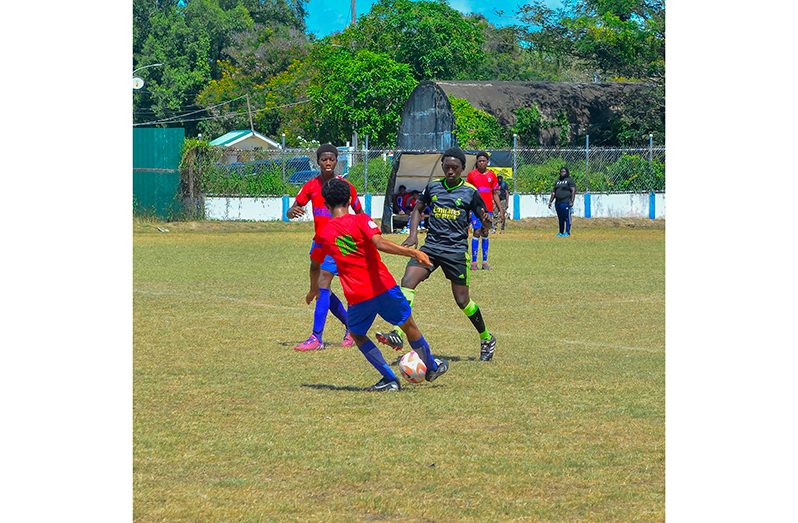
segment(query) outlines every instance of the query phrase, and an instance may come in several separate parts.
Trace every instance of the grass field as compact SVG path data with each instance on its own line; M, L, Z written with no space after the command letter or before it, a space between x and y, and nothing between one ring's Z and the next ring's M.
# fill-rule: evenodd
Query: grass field
M313 308L304 304L311 225L272 223L174 223L134 222L134 449L134 520L143 521L663 521L665 510L665 224L657 220L576 220L572 238L555 238L556 219L513 221L508 232L492 240L489 257L496 270L472 273L471 293L498 342L494 362L478 362L478 336L455 302L440 270L419 286L413 314L435 353L451 360L450 372L432 384L410 385L394 395L361 391L380 377L356 348L339 347L344 327L330 314L324 338L334 345L323 351L301 354L289 348L309 335ZM385 256L386 264L399 279L407 259ZM383 353L392 362L397 354L387 348ZM337 279L332 289L343 297Z

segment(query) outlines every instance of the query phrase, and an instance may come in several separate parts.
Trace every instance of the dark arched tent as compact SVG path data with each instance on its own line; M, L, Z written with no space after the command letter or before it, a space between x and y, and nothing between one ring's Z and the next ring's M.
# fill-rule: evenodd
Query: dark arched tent
M419 84L411 93L403 110L397 140L397 148L401 150L443 150L452 145L455 139L452 134L454 119L449 98L466 99L470 105L495 117L501 125L510 128L516 124L516 110L535 106L545 120L552 121L562 114L568 118L570 143L577 143L588 133L593 138L608 134L610 128L624 112L633 107L635 111L643 110L656 113L662 109L652 105L653 85L627 82L605 83L523 82L511 81L427 81ZM560 127L547 127L540 130L539 142L525 145L542 146L558 145ZM664 119L664 111L660 116Z

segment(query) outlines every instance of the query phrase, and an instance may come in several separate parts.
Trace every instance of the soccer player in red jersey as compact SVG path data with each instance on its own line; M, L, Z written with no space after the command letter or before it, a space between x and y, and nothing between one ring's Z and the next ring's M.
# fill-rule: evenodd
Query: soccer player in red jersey
M341 179L331 179L322 187L322 194L333 217L317 236L322 248L312 254L317 262L327 255L334 259L349 307L348 314L350 332L359 349L370 363L380 372L383 378L367 390L374 391L398 391L401 387L398 379L375 344L368 338L367 333L378 314L389 323L400 326L406 335L411 346L427 366L426 381L433 381L448 370L448 361L434 357L426 341L413 320L410 305L391 274L383 262L378 251L410 257L425 267L433 266L427 254L419 250L401 246L382 238L379 227L365 214L352 215L348 211L350 196L348 183Z
M499 214L500 222L503 218L503 211L499 199L499 188L496 174L491 170L487 168L489 159L487 152L481 151L477 153L476 166L467 176L466 182L476 187L484 203L487 213L493 218L494 203ZM471 216L472 236L471 246L472 254L470 270L478 270L477 258L479 250L479 243L481 238L483 258L481 269L490 271L491 267L488 263L489 237L490 226L483 224L477 215L473 212Z
M330 285L337 272L336 264L331 256L314 259L314 252L319 249L318 240L320 231L331 220L331 213L325 203L321 187L328 181L336 177L334 171L337 164L338 149L330 144L323 144L317 150L317 158L320 168L320 175L305 183L297 196L293 206L285 213L292 219L305 215L304 206L311 201L315 228L315 232L310 251L310 289L306 296L306 303L310 304L316 297L312 335L308 339L293 348L298 351L319 350L324 348L323 333L328 311L332 312L347 328L342 344L346 348L355 344L349 333L346 309L338 297L330 291ZM364 213L354 186L342 179L349 189L349 199L347 203L356 213Z

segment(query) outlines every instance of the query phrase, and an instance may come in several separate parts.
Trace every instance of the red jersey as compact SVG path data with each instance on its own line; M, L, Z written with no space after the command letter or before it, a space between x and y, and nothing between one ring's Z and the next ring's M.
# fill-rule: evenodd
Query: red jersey
M379 252L371 239L375 235L380 234L380 230L376 223L366 214L348 214L330 220L318 235L321 249L315 249L311 256L320 263L327 254L334 258L347 302L351 306L367 300L385 292L398 284L381 259Z
M498 186L497 176L492 170L487 169L485 173L481 173L475 168L467 176L466 182L476 187L485 205L486 212L493 212L493 192Z
M304 207L308 202L312 202L312 208L315 230L314 241L318 241L320 232L331 218L331 213L326 206L321 191L324 182L322 181L321 174L305 183L297 195L296 200L297 204ZM351 197L350 204L353 210L357 211L361 209L361 205L357 197L356 189L350 184L350 191Z

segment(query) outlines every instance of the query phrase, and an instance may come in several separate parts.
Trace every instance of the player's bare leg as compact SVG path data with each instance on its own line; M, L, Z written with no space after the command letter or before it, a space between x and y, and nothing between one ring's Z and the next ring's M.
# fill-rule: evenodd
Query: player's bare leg
M496 338L487 330L480 310L477 304L470 299L469 288L465 285L460 285L452 282L452 293L457 304L472 323L479 334L480 338L480 360L485 361L489 361L492 359L496 344Z

